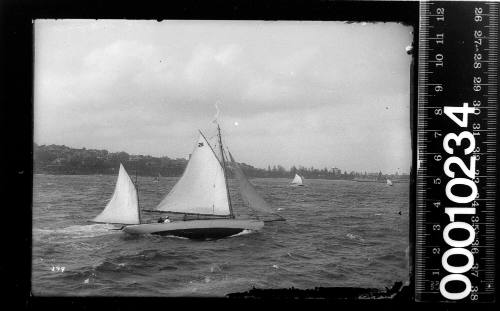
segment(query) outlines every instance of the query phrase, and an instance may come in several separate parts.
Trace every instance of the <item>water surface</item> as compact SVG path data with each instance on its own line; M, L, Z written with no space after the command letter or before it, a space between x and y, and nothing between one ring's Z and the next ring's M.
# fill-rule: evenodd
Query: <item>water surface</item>
M408 281L408 218L409 184L396 182L391 188L384 183L362 183L340 180L306 180L306 187L291 187L288 179L251 179L258 191L287 221L267 223L262 231L213 241L195 241L177 238L146 235L135 236L110 229L110 225L90 223L91 219L101 212L114 191L116 176L78 175L34 175L32 287L33 295L66 296L222 296L232 292L246 291L252 288L311 288L319 286L391 287L395 281ZM176 182L178 178L164 178L158 183L151 177L139 177L139 194L141 208L153 208ZM247 213L236 196L233 201L235 211L242 215ZM231 193L236 193L235 183L231 180ZM146 220L153 216L144 214Z

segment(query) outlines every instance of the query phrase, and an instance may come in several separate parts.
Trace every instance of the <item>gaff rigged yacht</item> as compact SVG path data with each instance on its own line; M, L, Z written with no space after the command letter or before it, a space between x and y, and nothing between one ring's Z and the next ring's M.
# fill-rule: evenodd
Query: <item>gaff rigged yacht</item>
M152 212L183 214L192 218L164 223L141 223L138 211L134 204L134 192L135 188L129 177L129 183L120 182L120 175L116 186L123 186L131 195L126 204L113 203L110 208L111 201L106 208L95 220L102 222L118 223L118 217L126 226L121 230L133 234L147 234L170 235L195 239L214 239L226 237L237 234L245 230L257 231L263 228L265 222L261 219L237 218L233 211L226 175L227 163L219 127L218 125L218 145L219 157L201 131L197 142L182 177ZM230 165L238 181L240 193L243 201L248 207L257 212L279 217L271 220L284 220L281 216L274 214L270 207L258 193L228 151L231 160ZM127 214L126 218L120 218L118 214ZM121 206L124 210L118 210Z

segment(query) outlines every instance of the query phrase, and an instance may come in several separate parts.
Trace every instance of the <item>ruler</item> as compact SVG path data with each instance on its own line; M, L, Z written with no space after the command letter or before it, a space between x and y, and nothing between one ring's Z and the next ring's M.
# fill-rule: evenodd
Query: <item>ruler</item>
M499 2L453 2L420 2L420 20L418 46L417 157L416 185L415 246L415 301L439 302L443 301L474 302L494 302L495 291L495 213L498 188L496 163L497 139L498 81L498 38Z

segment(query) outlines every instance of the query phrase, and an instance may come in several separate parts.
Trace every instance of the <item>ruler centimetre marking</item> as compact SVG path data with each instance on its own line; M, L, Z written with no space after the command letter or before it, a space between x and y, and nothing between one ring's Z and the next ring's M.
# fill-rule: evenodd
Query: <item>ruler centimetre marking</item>
M454 2L420 2L420 16L418 56L417 145L415 252L415 300L432 302L443 301L493 302L495 294L495 212L498 187L496 166L498 90L498 37L499 2Z

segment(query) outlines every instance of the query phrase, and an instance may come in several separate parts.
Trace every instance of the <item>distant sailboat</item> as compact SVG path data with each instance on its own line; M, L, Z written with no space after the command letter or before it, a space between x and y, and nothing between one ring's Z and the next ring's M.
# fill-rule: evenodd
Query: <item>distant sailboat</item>
M293 185L300 186L304 186L303 182L303 178L300 175L296 174L295 175L295 176L291 183Z
M140 215L137 191L135 186L122 164L120 163L119 172L114 192L111 199L108 203L103 211L91 221L102 223L123 224L140 224Z
M200 135L183 174L178 182L153 211L182 214L196 217L201 219L177 221L166 223L151 223L126 226L123 231L135 234L146 234L171 235L196 239L210 239L227 237L241 232L245 230L259 230L265 225L261 219L236 219L232 206L226 176L226 159L223 149L219 125L218 128L219 159L214 150L200 130ZM262 198L258 195L249 182L245 183L245 179L241 171L241 175L238 179L243 198L253 209L270 212L270 209ZM237 176L239 175L237 163L232 161Z
M160 172L156 178L155 176L153 181L157 183L160 182L161 175Z
M386 182L388 186L393 186L393 184L391 180L387 179Z

